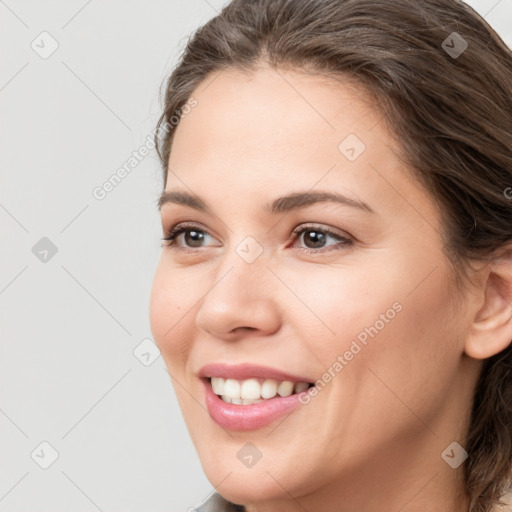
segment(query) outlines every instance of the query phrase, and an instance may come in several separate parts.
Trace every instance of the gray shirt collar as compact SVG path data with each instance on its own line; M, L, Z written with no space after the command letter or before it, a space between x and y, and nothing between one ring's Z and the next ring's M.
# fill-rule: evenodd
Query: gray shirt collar
M244 506L231 503L224 498L218 493L215 491L211 495L198 505L190 510L193 512L245 512Z

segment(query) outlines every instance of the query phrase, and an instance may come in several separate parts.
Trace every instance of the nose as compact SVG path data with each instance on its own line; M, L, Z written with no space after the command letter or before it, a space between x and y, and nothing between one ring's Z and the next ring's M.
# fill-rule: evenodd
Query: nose
M225 257L215 271L215 277L203 298L196 315L196 324L199 329L218 339L233 340L252 332L252 336L264 336L276 332L280 326L279 308L277 302L277 285L275 277L267 267L267 260L264 253L255 261L248 263L233 250L231 254Z

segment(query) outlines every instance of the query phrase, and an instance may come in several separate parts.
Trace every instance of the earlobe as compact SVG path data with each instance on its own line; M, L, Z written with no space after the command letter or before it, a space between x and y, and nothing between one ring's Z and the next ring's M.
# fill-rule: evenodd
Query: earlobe
M506 349L512 343L512 245L507 245L499 251L487 266L488 277L485 281L483 302L474 317L465 346L465 352L468 356L478 359L486 359Z

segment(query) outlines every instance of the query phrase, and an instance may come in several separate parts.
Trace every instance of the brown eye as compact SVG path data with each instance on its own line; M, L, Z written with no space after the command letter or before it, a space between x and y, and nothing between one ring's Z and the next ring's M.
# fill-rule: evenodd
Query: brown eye
M183 224L174 227L168 231L162 239L162 240L166 246L177 246L175 248L194 249L203 247L203 243L207 237L213 238L207 232L195 226L188 226Z
M193 247L200 247L200 246L204 239L204 232L197 230L186 229L182 232L184 235L184 239L187 245Z
M350 245L354 242L348 238L335 233L327 229L313 226L304 226L293 231L297 239L302 242L305 246L303 249L308 252L323 252L318 250L328 247L327 251L337 248L345 247ZM337 243L326 245L330 239L334 239Z
M326 242L327 236L320 231L316 230L309 229L303 231L303 240L305 244L308 248L312 248L315 249L323 247Z

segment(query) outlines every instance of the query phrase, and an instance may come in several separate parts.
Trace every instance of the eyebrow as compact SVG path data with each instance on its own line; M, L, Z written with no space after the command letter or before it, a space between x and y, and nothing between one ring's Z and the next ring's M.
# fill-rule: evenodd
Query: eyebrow
M353 199L339 193L323 191L306 191L304 192L295 192L276 199L271 202L264 205L263 211L267 213L275 214L287 212L296 209L318 203L327 202L334 202L360 209L369 213L376 213L366 202ZM198 196L184 191L175 190L171 191L164 191L158 200L157 206L159 210L164 205L170 203L184 205L202 212L209 213L213 213L206 203Z

